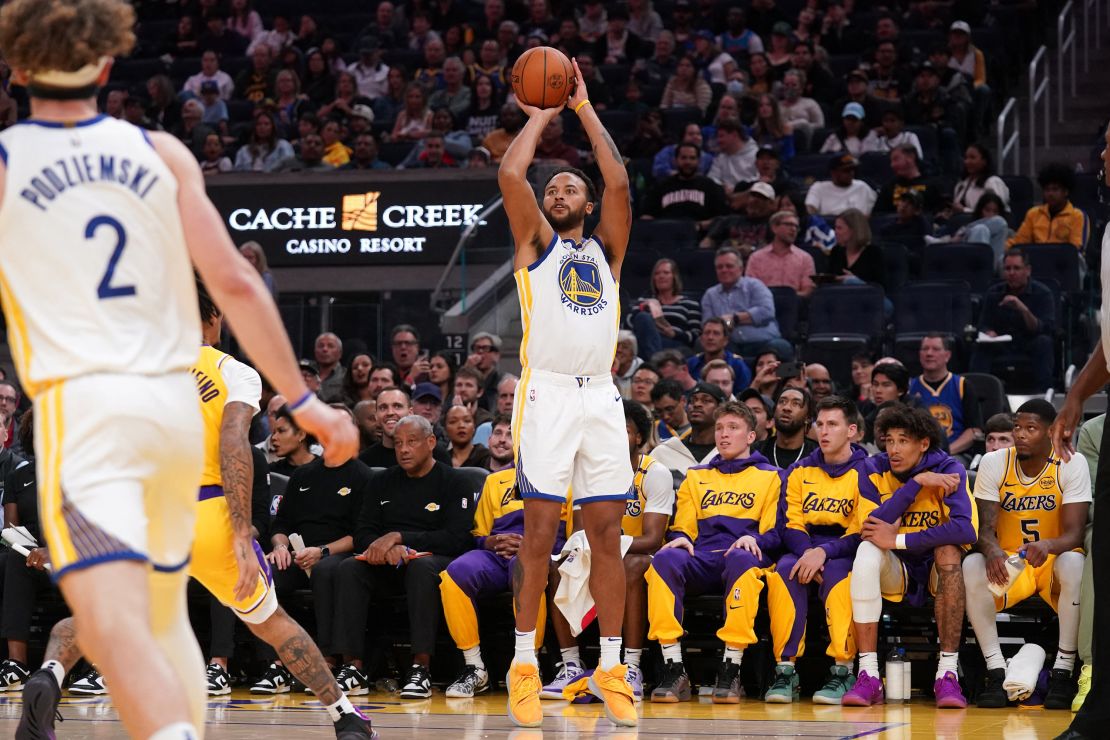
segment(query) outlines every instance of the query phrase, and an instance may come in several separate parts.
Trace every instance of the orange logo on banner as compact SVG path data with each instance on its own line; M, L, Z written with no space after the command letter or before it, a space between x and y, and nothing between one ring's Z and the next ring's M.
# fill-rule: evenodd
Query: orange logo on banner
M368 192L360 194L344 195L342 201L342 214L341 229L347 231L376 231L378 227L378 200L381 192Z

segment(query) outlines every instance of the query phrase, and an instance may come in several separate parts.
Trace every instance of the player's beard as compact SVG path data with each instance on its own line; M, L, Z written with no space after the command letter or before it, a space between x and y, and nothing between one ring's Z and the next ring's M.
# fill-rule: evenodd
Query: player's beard
M584 221L586 215L585 210L586 206L584 204L579 211L575 212L568 206L567 211L562 217L558 217L550 210L546 211L544 215L554 230L558 233L569 231L580 227Z

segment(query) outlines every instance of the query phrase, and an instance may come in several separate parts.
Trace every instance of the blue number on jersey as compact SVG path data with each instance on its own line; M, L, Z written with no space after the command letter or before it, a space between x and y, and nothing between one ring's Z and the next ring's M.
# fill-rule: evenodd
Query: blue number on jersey
M112 286L111 282L119 260L126 244L126 235L123 227L115 218L105 215L101 215L93 218L87 225L85 232L85 238L90 240L101 226L108 226L116 232L117 242L111 255L105 272L98 286L98 296L101 300L136 295L136 289L134 285L120 286Z

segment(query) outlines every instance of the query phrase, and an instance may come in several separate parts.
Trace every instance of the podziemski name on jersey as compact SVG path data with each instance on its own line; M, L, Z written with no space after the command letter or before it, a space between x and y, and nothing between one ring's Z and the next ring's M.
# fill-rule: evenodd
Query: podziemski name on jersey
M803 513L816 513L821 512L845 515L849 515L854 511L855 502L853 499L831 498L822 497L815 492L810 492L806 495L803 505Z
M116 183L132 191L141 198L145 198L160 178L148 167L138 164L125 157L85 154L80 157L72 156L67 159L58 159L55 163L44 168L20 189L20 196L42 211L47 211L47 205L64 192L79 185L103 182Z
M1057 499L1055 495L1033 495L1019 496L1007 491L1000 504L1002 510L1010 512L1024 512L1040 510L1047 511L1054 511L1057 506Z
M701 505L702 510L717 506L738 506L745 509L751 509L754 505L756 493L750 492L716 491L712 489L708 489L702 494Z

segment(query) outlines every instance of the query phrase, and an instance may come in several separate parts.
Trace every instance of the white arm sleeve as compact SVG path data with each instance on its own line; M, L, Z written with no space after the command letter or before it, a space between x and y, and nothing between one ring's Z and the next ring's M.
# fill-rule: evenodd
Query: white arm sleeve
M262 389L261 377L254 369L230 356L226 356L219 364L219 370L228 390L225 405L235 401L247 404L257 413L260 409L260 400Z
M1074 503L1088 503L1093 501L1089 467L1086 460L1081 453L1075 453L1067 463L1062 463L1059 471L1063 505Z
M663 464L656 462L645 471L643 484L646 502L645 513L654 513L663 514L669 517L673 514L675 498L675 492L673 486L673 478L668 468Z
M975 480L974 497L978 499L1000 502L1000 488L1005 476L1005 467L1008 454L1004 448L987 454L982 457Z

